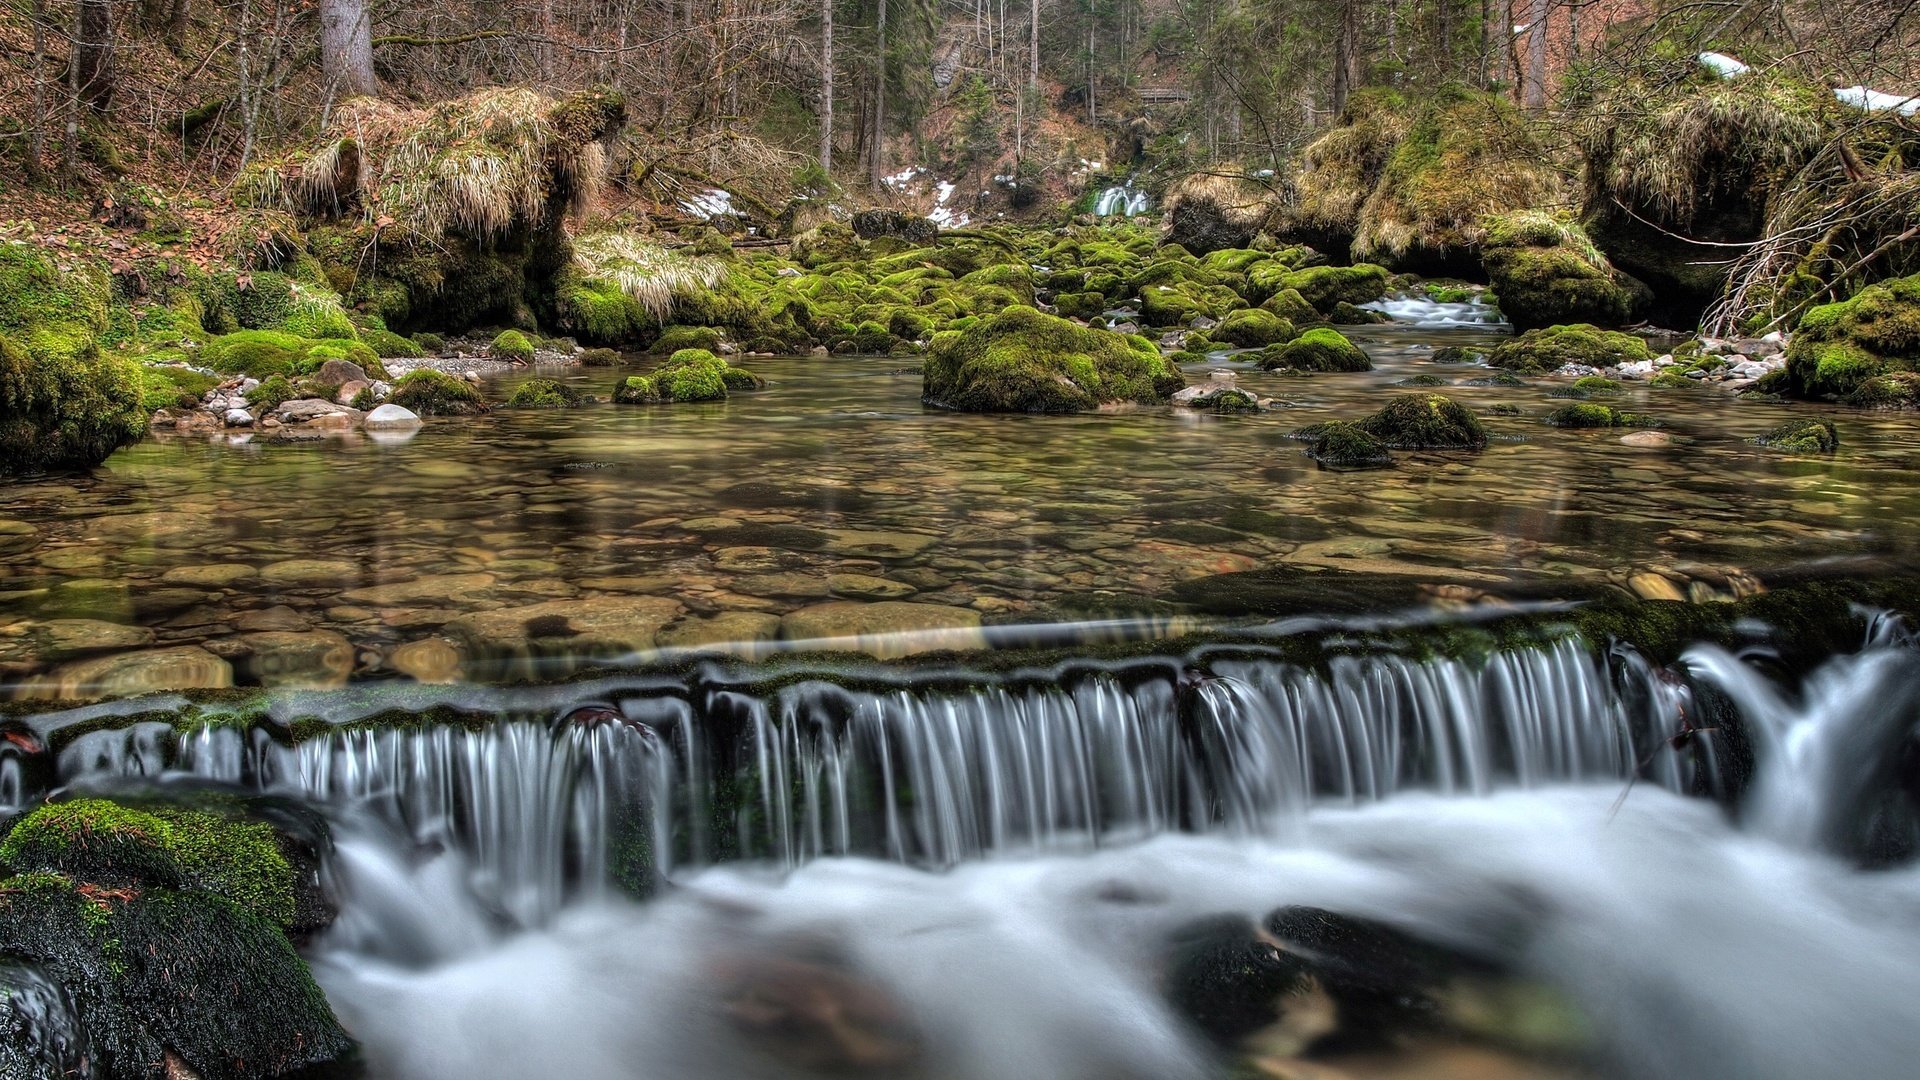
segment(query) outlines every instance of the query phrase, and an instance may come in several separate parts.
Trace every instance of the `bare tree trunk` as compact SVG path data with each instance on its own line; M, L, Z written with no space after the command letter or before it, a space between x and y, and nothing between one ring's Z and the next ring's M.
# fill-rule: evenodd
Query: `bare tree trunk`
M33 38L31 113L29 119L28 143L25 170L29 181L39 181L45 177L45 125L47 121L46 49L47 45L45 1L33 0L30 14Z
M1344 110L1355 83L1358 64L1360 0L1342 0L1335 47L1335 64L1333 90L1333 109L1336 114Z
M1527 57L1522 98L1523 107L1531 111L1540 111L1545 108L1547 99L1546 81L1548 0L1530 0L1527 30Z
M1096 79L1097 75L1095 55L1096 51L1096 21L1093 0L1089 0L1089 15L1087 31L1087 68L1088 82L1087 91L1088 113L1088 124L1097 125Z
M70 61L67 67L67 88L61 170L63 181L71 182L77 174L77 153L79 140L81 89L82 83L81 64ZM79 33L77 26L71 33L70 41L73 45L70 56L78 50Z
M877 40L877 74L875 82L874 109L872 120L871 171L872 184L876 189L881 188L886 169L885 150L886 87L888 75L887 38L888 0L879 0L876 22Z
M191 0L173 0L171 11L166 29L166 40L170 48L177 53L184 47L186 36L191 24L192 10Z
M342 96L376 94L378 87L373 65L371 23L365 0L320 0L320 28L323 71L331 88Z
M822 170L831 174L834 131L834 68L835 64L834 41L834 0L822 0L823 21L821 79L822 86L821 105L821 144L819 157Z
M77 80L78 93L85 102L97 111L104 111L110 106L115 90L114 51L114 26L112 0L78 0L78 19L77 36L74 43L74 55L78 70Z

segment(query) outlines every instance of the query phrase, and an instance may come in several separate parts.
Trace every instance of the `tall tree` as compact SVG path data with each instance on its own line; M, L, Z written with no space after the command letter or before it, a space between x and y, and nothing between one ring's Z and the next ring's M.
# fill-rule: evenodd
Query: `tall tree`
M887 29L889 0L878 0L876 24L876 71L870 154L872 186L877 189L881 188L886 172L885 147L886 125L886 94L889 75Z
M78 0L78 24L74 43L79 93L85 102L97 110L104 111L110 104L116 88L113 0Z
M821 143L819 155L821 167L826 172L831 172L834 134L834 0L821 0L823 17L821 76Z
M1335 114L1343 110L1357 81L1359 62L1361 7L1362 0L1341 0L1335 43L1332 104Z
M373 63L370 16L364 0L320 0L320 31L323 69L330 91L345 96L375 94L378 88Z
M1523 84L1522 105L1530 111L1542 111L1547 105L1547 25L1549 13L1549 0L1531 0L1528 7L1528 22L1526 26L1527 56Z

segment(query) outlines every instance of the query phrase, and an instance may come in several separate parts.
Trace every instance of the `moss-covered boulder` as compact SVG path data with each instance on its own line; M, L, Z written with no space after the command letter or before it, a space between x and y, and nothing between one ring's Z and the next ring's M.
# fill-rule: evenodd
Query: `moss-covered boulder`
M1780 425L1755 440L1761 445L1789 452L1830 454L1838 448L1839 438L1834 424L1830 421L1818 418L1802 418Z
M689 403L726 400L728 393L726 377L727 364L713 353L700 349L683 349L670 356L651 376L655 388L664 400L679 403Z
M582 404L582 395L568 385L549 379L536 378L527 380L516 387L504 404L510 408L566 408Z
M644 376L626 376L616 383L612 395L612 400L615 404L632 405L661 403L665 399L651 379Z
M969 412L1015 412L1072 413L1115 403L1164 403L1185 384L1181 374L1147 339L1092 329L1029 308L1015 307L983 319L963 331L946 331L934 337L924 369L923 399L929 404Z
M1232 311L1216 326L1208 332L1211 338L1244 348L1261 348L1271 344L1286 342L1294 338L1296 332L1291 322L1262 309L1250 308Z
M1355 91L1333 127L1303 149L1291 181L1298 198L1273 222L1278 236L1309 244L1336 257L1383 261L1401 270L1458 275L1472 273L1487 216L1553 202L1559 193L1559 177L1528 118L1502 95L1450 85L1412 91L1378 86Z
M1396 397L1378 412L1353 425L1392 449L1482 449L1488 443L1488 433L1477 417L1464 406L1443 395L1435 394L1410 394Z
M489 345L488 354L493 359L519 363L531 363L535 354L535 349L529 338L523 333L517 330L508 330L497 335Z
M1266 370L1286 369L1314 372L1354 372L1372 370L1372 364L1364 352L1342 333L1329 327L1319 327L1307 331L1290 342L1261 350L1257 363Z
M1795 329L1786 356L1787 392L1803 398L1837 399L1851 395L1876 376L1920 370L1920 274L1867 287L1845 301L1814 308L1804 314ZM1878 404L1865 399L1860 404Z
M0 243L0 477L95 465L144 433L148 412L142 399L143 384L137 364L103 352L98 341L108 325L109 285L103 270L86 266L63 270L37 247L17 242Z
M1315 266L1289 272L1280 278L1280 290L1294 290L1310 307L1324 315L1331 315L1340 304L1359 305L1380 300L1389 293L1390 273L1382 266L1362 263L1349 266Z
M292 841L266 825L226 814L168 806L126 806L96 798L41 806L17 824L0 849L0 862L11 876L0 878L0 953L31 962L71 1001L92 1075L110 1080L148 1080L190 1073L209 1080L263 1080L281 1076L345 1077L355 1074L355 1049L284 932L297 921L296 872L286 855Z
M1621 410L1595 402L1575 402L1558 407L1547 415L1544 422L1551 426L1569 428L1656 427L1660 426L1657 420L1645 415Z
M476 388L466 381L433 369L420 369L408 373L394 384L392 402L423 416L464 415L485 411L481 396Z
M1481 259L1504 316L1519 331L1569 324L1621 325L1630 321L1647 296L1645 287L1614 270L1572 218L1538 211L1521 211L1493 219L1488 226Z
M1310 456L1323 467L1339 470L1349 470L1386 467L1392 462L1387 445L1359 425L1344 421L1333 421L1311 428Z
M1495 348L1488 356L1488 365L1521 374L1534 375L1550 373L1570 364L1602 368L1652 359L1644 339L1617 331L1605 331L1589 324L1572 324L1531 330Z
M279 330L241 330L214 338L201 350L200 362L214 371L263 379L276 375L299 376L313 373L329 360L346 360L377 376L385 372L379 357L367 344L351 337L315 340Z

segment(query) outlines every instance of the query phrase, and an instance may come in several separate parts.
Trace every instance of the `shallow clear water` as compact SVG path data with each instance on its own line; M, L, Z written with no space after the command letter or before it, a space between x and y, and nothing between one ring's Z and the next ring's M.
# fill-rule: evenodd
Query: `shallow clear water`
M915 359L751 359L772 385L719 405L496 412L480 418L433 420L410 441L149 440L119 453L91 476L0 486L0 680L50 690L123 692L166 679L147 671L92 683L69 672L106 652L207 645L231 663L235 681L327 686L354 677L490 678L511 672L474 654L523 648L522 609L535 624L570 603L614 627L602 634L621 646L947 627L942 645L973 644L971 623L1072 621L1094 613L1233 613L1233 589L1196 590L1193 581L1235 571L1340 569L1428 587L1452 600L1511 587L1633 581L1698 597L1736 594L1771 567L1848 554L1911 555L1920 536L1920 433L1902 417L1834 411L1844 445L1832 458L1786 457L1747 441L1805 407L1745 402L1711 389L1629 392L1621 403L1668 420L1676 445L1646 450L1620 445L1618 432L1561 431L1543 425L1555 379L1516 388L1466 386L1487 370L1429 363L1431 346L1494 341L1483 332L1384 327L1355 330L1380 367L1372 373L1285 378L1226 362L1242 384L1292 407L1245 418L1161 408L1072 417L954 415L922 407ZM1510 403L1523 415L1487 418L1497 440L1482 454L1401 453L1390 471L1343 473L1319 469L1287 433L1307 423L1370 413L1414 374L1439 375L1446 391L1478 409ZM791 624L779 617L833 601L929 605ZM604 395L618 376L610 369L545 372Z

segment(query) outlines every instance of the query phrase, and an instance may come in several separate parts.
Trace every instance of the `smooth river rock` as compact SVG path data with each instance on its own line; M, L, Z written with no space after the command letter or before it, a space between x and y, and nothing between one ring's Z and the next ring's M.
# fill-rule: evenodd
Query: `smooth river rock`
M129 697L161 690L219 689L233 686L233 669L228 662L197 646L183 646L105 656L66 664L20 687L18 697L32 698L88 699Z
M476 659L492 661L539 657L584 660L607 659L654 649L659 632L682 613L681 603L665 597L637 595L563 600L465 614L445 624L444 632L467 647Z
M977 649L985 646L980 612L942 605L892 601L870 603L835 601L793 611L781 619L780 637L788 642L803 641L820 647L862 652L884 660L928 651Z
M422 426L422 419L409 409L393 404L383 404L374 409L366 415L362 426L368 430L405 430Z

